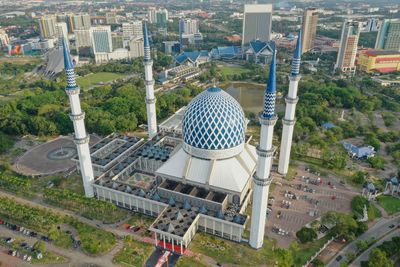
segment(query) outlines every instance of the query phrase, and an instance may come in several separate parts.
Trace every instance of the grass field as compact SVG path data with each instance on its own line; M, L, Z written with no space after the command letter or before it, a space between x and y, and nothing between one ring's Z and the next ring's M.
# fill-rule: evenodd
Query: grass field
M273 249L274 245L270 240L265 239L263 248L259 250L254 250L248 245L236 243L206 234L202 233L197 233L194 239L191 243L189 247L190 250L210 256L220 263L233 265L246 266L273 266L275 261ZM183 262L181 266L185 266Z
M240 66L220 66L222 67L218 67L218 68L222 74L227 75L241 74L249 71L245 68Z
M98 84L102 82L105 83L113 81L120 78L124 77L125 75L117 73L104 72L100 72L98 73L94 73L86 75L87 76L77 78L77 84L83 89L87 89Z
M378 202L381 207L390 215L392 215L398 212L400 212L400 199L390 196L379 196L378 198Z
M130 237L124 239L124 247L113 257L113 262L118 264L122 266L144 266L145 262L154 250L154 246L146 243L142 243L137 241L133 241Z
M184 257L180 257L176 265L174 266L179 267L194 267L192 266L201 267L205 267L210 266L205 263L204 263L199 259L192 257L186 256L182 256Z

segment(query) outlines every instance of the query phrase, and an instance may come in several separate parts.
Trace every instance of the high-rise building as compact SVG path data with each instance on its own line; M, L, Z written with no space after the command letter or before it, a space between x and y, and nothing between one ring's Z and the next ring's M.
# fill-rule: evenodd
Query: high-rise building
M91 26L91 22L90 15L88 14L69 14L67 17L67 24L69 32L73 34L76 29L89 29Z
M0 28L0 48L7 47L10 41L8 35L5 30Z
M63 38L61 37L67 38L68 36L68 31L66 22L58 22L55 24L56 32L56 36L59 38Z
M137 20L139 21L128 22L122 23L122 30L124 39L130 39L133 37L142 37L143 35L143 28L142 21L141 21Z
M382 23L381 27L376 40L375 48L378 49L391 50L400 51L400 19L385 19Z
M162 10L158 10L156 14L157 26L157 30L160 34L165 35L167 35L168 19L168 13L167 9L160 9Z
M269 41L271 38L272 16L272 4L246 4L244 7L243 32L242 37L242 45L246 45L251 41L258 39L262 41Z
M74 33L75 37L75 44L77 48L84 47L90 47L92 44L91 38L91 34L89 29L85 29L81 28L82 29L76 29Z
M369 19L361 24L361 32L374 32L379 31L381 24L379 20L380 19L374 18L369 18Z
M157 9L154 7L150 7L148 11L147 18L148 23L156 23L157 21L157 15L156 17Z
M341 37L337 59L335 66L335 70L339 70L343 73L354 74L356 69L355 64L356 57L360 32L360 27L359 23L351 20L346 20L343 24L342 32Z
M55 37L57 33L56 30L55 23L56 25L56 17L52 15L48 15L46 16L42 16L38 19L40 31L40 35L43 39Z
M258 157L256 172L253 176L253 192L252 209L250 235L249 243L251 247L258 249L262 247L264 239L264 235L267 210L269 189L272 179L270 174L273 156L275 149L272 143L274 127L277 120L277 116L275 113L276 89L276 50L274 50L272 58L270 68L268 84L265 90L263 111L260 114L259 118L261 126L260 143L256 150Z
M117 22L116 13L112 12L110 13L106 13L106 24L117 24Z
M78 157L80 165L80 172L82 176L84 189L86 197L93 197L94 195L92 184L94 180L94 176L89 148L89 135L86 134L85 126L84 122L85 114L81 109L80 101L79 97L80 89L76 83L75 74L67 43L65 38L63 38L63 46L64 64L67 82L65 90L69 98L71 110L70 117L74 126L74 141L76 145L78 153Z
M198 33L199 31L199 21L196 19L185 18L181 18L179 22L179 32L182 34L191 34Z
M135 37L137 38L132 38L129 42L129 50L130 50L129 54L131 58L143 57L144 55L144 50L143 37Z
M302 38L301 43L302 51L300 52L304 53L310 51L314 46L316 34L318 18L318 12L316 8L309 8L304 11L303 17L302 28Z
M108 53L112 52L113 49L112 44L111 31L111 27L109 26L95 26L97 27L92 27L90 28L90 32L92 43L93 52L96 53Z
M297 40L296 48L293 57L291 71L289 78L289 87L288 94L285 99L286 105L285 114L282 120L283 129L282 132L281 145L280 149L279 158L278 172L283 175L288 174L293 135L294 127L296 121L295 118L296 105L298 101L297 90L298 92L298 84L301 78L300 72L301 56L301 31Z

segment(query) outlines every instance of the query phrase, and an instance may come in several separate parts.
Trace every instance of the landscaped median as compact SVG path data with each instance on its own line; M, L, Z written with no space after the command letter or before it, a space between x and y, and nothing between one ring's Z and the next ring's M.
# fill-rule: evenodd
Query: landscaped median
M81 242L82 250L86 253L93 256L103 254L111 250L117 242L114 234L81 222L73 218L60 215L43 208L38 208L16 202L14 199L4 197L0 197L0 218L6 221L26 228L32 231L35 231L44 236L49 237L55 245L66 248L70 247L70 240L66 238L65 233L59 230L58 227L63 224L67 225L76 229L78 234L78 238Z

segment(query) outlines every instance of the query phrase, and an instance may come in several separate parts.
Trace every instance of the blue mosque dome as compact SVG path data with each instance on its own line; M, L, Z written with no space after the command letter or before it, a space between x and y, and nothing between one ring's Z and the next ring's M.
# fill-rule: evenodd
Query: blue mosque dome
M213 87L206 90L200 94L190 102L184 115L182 124L183 134L183 148L192 155L204 158L223 158L233 156L241 152L245 139L245 134L246 122L243 110L238 102L234 98L224 91L217 87Z

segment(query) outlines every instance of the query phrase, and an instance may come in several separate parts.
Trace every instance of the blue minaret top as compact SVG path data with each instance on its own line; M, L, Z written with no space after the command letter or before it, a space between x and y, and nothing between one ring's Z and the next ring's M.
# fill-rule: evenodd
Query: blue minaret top
M63 53L64 59L64 65L66 74L67 84L67 90L71 90L77 88L76 80L75 79L75 75L71 58L67 42L65 38L62 38Z
M293 57L291 74L292 76L296 76L299 75L300 71L301 55L301 46L302 32L300 31L298 35L297 43L296 46Z
M262 115L263 118L266 119L272 118L275 114L276 89L276 52L275 47L274 49L270 66L269 78L267 86L265 90L264 101L264 107Z
M145 20L144 22L143 36L144 40L144 59L145 61L149 61L151 60L150 47L149 40L148 36L147 23Z

